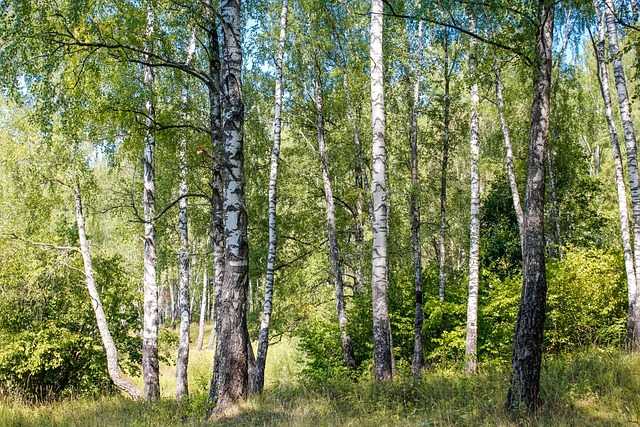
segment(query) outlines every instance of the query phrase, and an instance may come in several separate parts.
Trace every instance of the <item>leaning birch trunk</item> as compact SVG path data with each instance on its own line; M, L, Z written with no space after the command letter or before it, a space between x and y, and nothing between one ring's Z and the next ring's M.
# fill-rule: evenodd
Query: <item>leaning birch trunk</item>
M536 37L536 53L534 65L534 92L531 110L531 122L524 218L524 228L525 232L523 262L524 268L522 294L516 325L512 363L511 385L507 397L508 406L515 409L523 404L531 410L537 408L540 403L539 388L547 289L545 263L544 209L545 189L545 159L549 135L549 118L554 12L554 5L550 5L546 0L538 0L538 19L539 25Z
M423 24L421 20L418 24L417 41L417 54L415 54L413 92L413 104L411 114L410 142L411 160L411 182L412 188L410 198L410 218L413 253L415 299L414 336L414 346L412 364L412 373L415 380L419 379L424 365L423 325L424 321L422 282L421 248L419 235L420 227L420 208L417 200L420 189L418 181L418 148L417 144L418 134L418 115L421 73L420 59L422 55L422 42Z
M524 227L523 213L516 179L514 159L511 143L509 131L504 114L503 88L501 76L501 71L498 63L496 59L494 66L494 70L496 81L496 96L498 112L504 139L506 154L505 154L507 166L507 170L514 208L518 225L521 249L523 249Z
M625 75L618 46L617 31L612 0L606 0L604 9L606 20L610 54L614 71L614 77L618 95L618 100L627 152L627 164L631 197L634 250L634 263L636 278L636 283L640 283L640 184L638 174L638 165L636 139L631 115ZM628 303L633 306L628 321L627 340L629 348L633 351L640 351L640 311L637 291L634 295L630 295L631 299Z
M370 43L370 61L373 140L372 159L373 213L372 231L373 235L372 260L372 299L373 323L374 377L376 381L387 381L392 379L393 363L393 351L391 343L391 331L387 300L387 287L388 273L387 254L388 212L386 172L385 117L382 38L383 34L383 0L372 0Z
M202 292L201 307L199 315L199 331L197 343L197 351L201 351L202 349L204 337L204 330L207 310L208 298L208 277L206 267L203 276L203 283Z
M239 401L246 399L248 390L248 367L246 313L246 292L248 276L248 260L247 215L245 201L243 142L244 107L242 97L242 64L240 0L222 0L220 8L223 38L222 61L222 84L223 180L223 209L225 240L225 262L224 279L220 299L218 340L216 354L217 358L218 378L216 388L216 412L220 412Z
M282 105L282 91L284 48L285 48L288 7L288 0L283 0L280 18L280 29L279 40L275 71L276 72L274 101L273 144L271 155L270 175L268 195L269 199L269 241L263 310L258 342L257 354L255 365L254 376L250 379L252 392L262 393L264 385L264 374L268 349L269 330L272 307L273 290L277 243L276 215L277 199L277 175L280 149L282 121L281 117Z
M108 373L115 386L129 395L132 399L137 400L141 397L141 393L132 381L126 378L119 367L117 349L115 343L109 330L106 317L96 285L93 271L89 245L86 234L81 196L78 188L73 190L75 202L75 211L80 245L80 249L83 259L86 285L90 296L98 328L106 353Z
M145 227L144 244L144 269L143 273L144 303L142 342L142 364L145 400L154 401L158 399L160 394L159 381L158 336L158 289L156 275L156 245L154 216L155 218L155 147L156 143L154 128L155 117L154 92L154 75L152 67L148 65L143 65L143 81L146 93L146 131L143 162L143 173L144 189L143 198ZM154 13L150 5L147 11L147 17L145 37L146 50L151 50L151 40L154 30ZM143 57L144 62L149 62L149 57L146 53Z
M448 31L445 27L443 44L444 50L444 81L445 85L444 92L444 108L443 117L444 123L443 144L441 170L440 205L440 222L439 243L439 301L443 303L445 298L446 276L446 230L447 226L446 215L446 205L447 175L449 148L450 126L450 78L451 72L449 68L448 45Z
M640 315L637 305L637 283L630 232L627 201L627 194L625 185L621 151L614 119L609 84L609 77L605 57L605 22L600 9L599 0L594 0L594 6L598 22L598 39L596 47L596 54L598 69L598 78L605 108L605 114L612 144L616 186L618 198L619 216L627 281L628 293L627 344L630 348L634 348L634 336L639 336L636 332L638 321Z
M340 256L336 229L335 210L332 188L329 175L329 169L325 141L325 133L323 109L323 99L322 86L319 67L316 62L314 69L315 85L315 104L317 119L318 152L320 156L326 208L326 214L331 263L333 272L337 314L342 343L343 359L346 366L351 369L355 369L356 365L354 353L351 339L347 332L347 326L348 320L344 295L344 289Z
M179 191L179 222L180 242L179 257L180 271L179 275L180 281L179 291L180 325L178 353L176 364L176 398L179 399L188 394L188 379L187 375L189 354L190 332L190 276L188 226L187 210L188 204L186 196L188 192L187 175L187 145L186 134L182 134L179 144L180 178ZM186 110L188 101L188 88L185 81L181 96L181 116L183 123L187 121L188 117ZM189 63L195 51L196 45L196 35L195 30L192 32L185 63Z
M468 298L466 327L465 362L464 373L474 375L477 371L478 294L479 286L479 256L480 222L479 214L480 206L480 187L478 167L480 147L479 136L479 125L478 106L479 102L478 87L476 72L476 38L470 38L470 73L473 81L470 92L471 109L470 120L470 180L471 184L470 217L470 240ZM471 23L471 31L476 33L476 20L472 13L470 17Z

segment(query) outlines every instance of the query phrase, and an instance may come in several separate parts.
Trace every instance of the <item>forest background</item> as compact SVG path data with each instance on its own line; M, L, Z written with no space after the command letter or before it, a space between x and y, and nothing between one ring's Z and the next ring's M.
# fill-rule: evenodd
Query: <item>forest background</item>
M157 2L1 2L0 75L2 82L0 149L0 392L5 399L38 402L115 392L112 368L108 364L94 294L88 295L87 255L123 377L138 377L144 364L143 325L151 276L156 290L159 360L178 369L190 323L198 323L197 349L212 348L220 333L215 324L222 283L216 257L216 201L227 196L215 185L221 157L212 143L215 67L225 62L224 16L209 1ZM387 296L394 376L417 379L426 372L460 372L476 359L481 374L503 372L513 359L514 334L523 283L521 221L514 206L513 187L525 206L534 48L543 3L523 1L516 6L493 2L386 2L383 38L388 208ZM241 45L245 196L249 263L246 283L246 328L260 361L260 338L268 305L268 343L285 342L299 351L297 383L321 386L349 378L367 382L379 377L374 361L372 250L375 254L372 185L373 142L370 49L371 5L366 2L300 1L283 10L283 2L242 1ZM563 360L594 346L636 364L615 351L636 348L629 327L633 301L621 232L619 182L601 89L603 77L594 48L604 39L607 10L619 31L622 66L627 72L632 121L636 122L637 14L634 2L596 4L599 16L590 2L561 2L555 9L544 213L544 231L547 284L544 354ZM477 348L468 353L469 293L471 277L477 277ZM277 175L277 208L270 194L276 127L281 127ZM424 360L416 362L417 293L424 317L420 332ZM626 136L620 109L613 101L614 131ZM606 55L611 88L616 88L615 53ZM277 253L270 256L270 230L277 230ZM622 167L629 169L629 146L623 146ZM633 194L625 192L625 203L634 208ZM468 140L476 133L477 154ZM270 218L271 202L278 221ZM198 393L209 394L208 383Z

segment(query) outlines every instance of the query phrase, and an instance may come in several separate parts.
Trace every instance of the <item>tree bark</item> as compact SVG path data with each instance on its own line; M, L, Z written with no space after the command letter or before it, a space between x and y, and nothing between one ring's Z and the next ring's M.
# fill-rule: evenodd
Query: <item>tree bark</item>
M634 330L638 317L638 311L635 302L637 291L637 285L633 260L633 251L631 241L626 191L621 153L618 136L614 121L607 66L605 60L605 21L600 9L599 0L593 0L598 23L598 40L595 46L598 71L598 78L605 108L605 115L612 144L616 186L618 199L619 217L628 290L627 344L631 346L634 334Z
M466 330L465 357L466 361L464 370L465 374L475 374L477 370L477 338L479 274L480 220L479 216L480 204L480 187L478 167L480 150L478 105L479 101L478 86L476 72L476 39L470 38L470 74L473 82L470 91L471 110L470 119L470 173L471 189L470 212L470 239L468 296ZM472 33L476 31L476 20L472 12L470 17Z
M334 281L337 314L341 336L344 362L347 367L351 369L356 369L355 358L351 339L347 332L347 326L348 320L344 295L344 289L342 271L336 227L335 212L335 208L331 183L330 181L328 161L325 142L325 131L323 109L323 100L322 85L319 66L316 61L314 69L315 91L315 103L317 122L318 152L320 156L326 208L326 214L330 252L330 256Z
M524 272L522 295L517 320L513 350L511 384L507 399L509 407L516 408L523 404L532 410L538 407L540 402L539 389L547 288L545 266L544 206L545 192L545 154L547 150L549 131L549 118L554 12L554 6L545 0L539 0L538 26L536 37L536 59L534 69L534 94L531 111L530 137L524 217L524 228L525 234L523 260Z
M385 116L382 43L383 39L383 0L372 0L370 44L371 95L372 105L373 148L372 163L373 209L372 285L373 331L374 355L374 377L376 381L391 381L393 368L393 349L391 343L391 332L387 300L388 263L387 262L388 206L385 135Z
M258 342L257 356L255 362L255 373L251 380L251 391L261 393L264 387L264 374L269 342L269 329L272 310L272 304L277 242L276 215L277 199L277 177L281 138L282 121L281 117L282 107L282 87L284 52L286 40L286 32L288 8L288 0L283 0L280 18L280 29L278 49L275 67L276 76L275 81L273 134L273 144L271 155L270 175L268 195L269 201L269 241L263 310Z
M448 31L445 27L443 44L444 52L444 81L445 85L444 92L444 107L443 118L444 122L443 145L441 169L440 208L439 256L439 298L440 302L444 302L445 297L446 277L446 230L447 226L446 215L446 200L448 159L449 151L450 125L450 80L451 72L449 68L449 61L448 50L449 44Z
M244 161L243 150L243 136L244 108L242 96L242 64L240 0L223 0L220 7L222 23L223 40L222 59L222 83L223 181L223 207L225 242L225 264L224 279L220 297L219 323L217 356L219 376L216 389L216 411L220 412L239 401L246 399L248 388L248 368L246 312L246 295L248 275L248 260L247 215L245 201Z
M98 328L106 354L108 373L115 386L129 395L132 399L137 400L141 397L141 393L132 381L125 377L119 366L118 355L116 346L108 327L107 320L95 282L89 244L86 234L82 202L79 188L74 188L73 192L75 203L75 212L78 230L80 245L80 251L83 259L85 276L85 281L95 315Z
M618 46L617 30L613 8L613 1L605 0L604 10L606 19L609 45L609 51L613 66L615 83L617 88L619 108L621 116L627 152L627 164L632 206L634 253L634 263L636 278L636 283L640 283L640 183L638 175L638 165L636 139L634 127L631 117L630 108L625 75ZM629 295L630 299L629 304L632 312L629 316L627 330L627 343L630 350L635 352L640 351L640 311L637 290L634 295Z
M209 93L210 113L209 117L211 137L212 159L212 173L211 180L212 194L211 205L212 213L211 217L212 227L211 241L213 254L215 299L214 304L215 309L214 326L210 335L208 348L213 350L215 342L219 338L221 296L225 270L225 251L223 213L223 194L221 170L222 166L222 131L221 98L222 94L221 83L221 73L220 50L218 38L218 31L214 14L208 11L208 19L207 34L209 50L209 74L210 78ZM220 357L219 356L219 346L215 345L214 366L209 392L208 401L214 405L218 391ZM205 1L209 7L214 8L211 0Z
M158 336L158 290L156 274L156 246L154 218L155 214L155 148L156 144L154 126L155 119L154 90L154 73L151 66L143 65L143 81L146 93L146 130L143 163L143 173L144 189L143 198L145 227L144 244L144 267L143 276L144 298L144 312L142 340L142 364L145 400L154 401L158 399L160 394L159 381ZM148 5L145 38L146 50L149 51L153 48L151 38L154 31L154 10ZM144 62L150 61L146 53L143 57Z
M494 66L494 70L496 81L496 96L498 112L504 139L506 154L505 154L507 166L507 170L510 187L519 230L519 236L522 250L524 239L524 225L523 212L518 189L515 169L514 158L511 143L509 131L504 114L503 88L500 67L496 59Z
M176 396L178 400L188 394L188 379L187 375L189 355L190 331L190 275L188 225L188 219L187 215L188 201L186 196L188 192L187 173L187 145L186 134L182 134L179 144L180 180L179 189L179 211L178 215L180 240L179 259L180 270L179 274L180 280L179 292L180 324L178 354L176 362ZM181 117L183 122L187 121L188 86L185 81L181 96ZM185 62L188 65L196 49L196 33L193 29Z
M415 298L414 337L414 346L412 364L412 373L415 380L419 379L424 365L423 326L424 321L421 259L420 228L420 208L417 200L420 190L418 179L418 122L421 69L420 59L422 55L423 22L419 21L416 39L417 45L414 67L413 102L411 114L410 142L411 162L411 182L412 188L410 198L410 220L413 255Z
M199 331L197 343L197 351L201 351L202 349L204 337L204 329L206 317L208 300L208 277L206 267L203 276L203 285L202 292L201 307L199 315Z

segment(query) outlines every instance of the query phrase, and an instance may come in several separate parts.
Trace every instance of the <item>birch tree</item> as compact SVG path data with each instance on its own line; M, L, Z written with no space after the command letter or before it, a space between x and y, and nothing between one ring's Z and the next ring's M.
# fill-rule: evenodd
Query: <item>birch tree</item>
M449 45L448 28L443 28L443 40L444 60L443 64L444 76L444 105L443 118L444 124L442 152L441 169L440 202L440 220L439 243L439 299L442 303L445 298L446 276L446 239L447 221L446 217L447 197L447 174L449 155L450 121L450 108L451 104L450 93L450 85L451 73L449 59Z
M476 65L476 38L471 38L469 47L470 51L469 61L470 73L472 82L470 90L471 109L470 120L470 182L471 186L470 227L469 272L466 334L465 355L466 361L464 371L468 374L475 374L477 370L478 308L479 266L480 220L479 216L480 206L480 187L478 166L480 151L478 106L479 100ZM475 16L470 12L471 31L475 33L477 29Z
M255 365L255 374L251 381L251 390L258 393L262 392L264 385L264 373L269 342L269 328L272 309L272 304L277 242L276 216L277 198L277 186L278 166L280 150L282 121L282 87L284 52L286 40L286 33L288 9L288 0L283 0L280 18L280 32L275 67L274 119L272 136L273 144L271 155L268 197L269 201L269 241L263 310L258 342L257 355Z
M243 141L244 105L242 95L242 63L243 57L240 34L242 24L240 14L241 0L222 0L220 7L223 39L222 52L222 86L223 210L225 238L225 264L224 279L220 296L219 325L216 355L218 367L218 378L215 387L216 412L221 412L236 402L246 399L248 388L248 335L246 323L246 290L248 282L248 259L247 216L245 203Z
M348 368L355 369L356 365L351 339L347 332L347 326L348 320L344 295L344 287L342 273L342 265L340 257L336 227L335 208L332 186L330 181L328 160L325 141L325 126L323 110L323 99L322 84L319 67L316 58L314 70L314 101L317 120L316 124L317 130L318 150L321 162L322 177L325 199L325 204L330 254L334 283L336 306L341 337L344 363Z
M370 64L373 138L372 173L373 209L372 286L373 324L374 359L374 377L376 381L387 381L392 379L393 352L387 297L388 267L387 259L388 211L387 176L386 168L385 123L384 83L383 72L383 0L372 0L370 40Z
M80 250L83 260L86 286L89 293L97 324L101 339L106 352L108 373L115 386L126 393L136 401L141 397L141 393L133 382L127 378L120 369L117 348L110 332L100 296L96 286L90 252L90 248L86 233L82 200L78 185L72 191L74 196L76 221L80 246Z
M604 16L600 10L600 4L598 0L593 0L598 27L597 42L594 46L596 53L598 79L605 108L605 116L612 145L618 205L618 209L627 283L628 297L627 343L632 344L633 338L638 317L636 299L637 287L629 223L626 186L624 180L624 173L618 135L613 116L613 112L609 82L609 75L605 58L605 21Z
M613 67L615 84L617 89L619 110L621 115L623 132L626 144L628 176L631 196L634 251L634 263L636 278L636 283L640 283L640 183L638 173L637 147L634 127L631 117L630 106L627 89L625 73L621 60L621 54L619 50L616 23L616 19L613 13L614 7L612 0L604 0L604 14L606 21L610 57ZM630 310L627 327L627 340L629 348L633 351L640 351L640 312L637 289L629 297Z
M411 164L411 176L410 215L411 234L413 253L414 281L415 295L414 340L412 367L412 374L415 379L419 379L424 363L423 326L424 318L422 280L422 259L420 237L420 208L417 200L420 189L418 181L418 119L420 100L421 65L420 60L423 48L422 40L423 34L423 22L419 21L416 39L417 48L414 61L413 102L411 113L410 140Z
M507 398L509 407L514 408L522 404L531 409L538 407L540 400L539 394L543 331L544 330L547 287L545 265L544 209L545 189L545 157L548 145L550 94L552 66L552 52L554 21L554 4L550 4L544 0L539 0L537 7L537 25L534 64L534 92L531 110L531 122L524 217L524 229L525 233L523 259L524 266L522 295L518 313L513 350L511 384Z
M146 120L146 130L143 160L143 173L144 191L143 195L144 215L144 268L143 275L144 297L144 308L142 358L142 362L144 385L144 400L156 401L160 396L159 379L158 341L158 291L156 275L156 263L155 206L155 148L156 142L154 129L155 121L154 88L154 71L148 64L150 55L146 52L143 56L143 80L146 96L145 106ZM145 38L145 51L149 53L152 49L152 39L154 31L155 20L153 8L148 4L147 11Z
M186 136L184 132L179 143L180 182L179 187L179 212L178 216L180 240L179 259L179 291L180 325L178 354L176 362L176 398L179 399L188 394L188 383L187 372L189 355L190 333L190 278L188 224L187 210L188 206L187 160L187 141ZM181 118L183 122L187 122L188 87L186 83L182 86L181 99ZM188 65L196 49L196 34L193 30L185 62ZM172 307L174 300L172 291Z

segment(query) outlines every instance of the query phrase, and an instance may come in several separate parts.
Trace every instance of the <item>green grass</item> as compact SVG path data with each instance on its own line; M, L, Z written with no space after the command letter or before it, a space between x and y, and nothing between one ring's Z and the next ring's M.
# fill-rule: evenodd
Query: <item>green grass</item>
M298 380L298 353L290 342L284 341L271 347L266 375L267 387L263 395L251 398L240 406L236 416L207 423L203 418L205 398L211 367L212 352L192 350L189 376L192 396L187 402L177 403L172 397L174 388L172 367L164 366L162 370L162 400L155 404L131 401L121 396L68 400L41 406L21 404L9 401L0 402L0 426L202 426L207 425L236 426L409 426L640 426L640 356L631 356L620 352L594 349L570 355L547 357L542 380L542 394L545 404L535 415L506 411L504 406L509 374L507 370L492 368L469 378L452 369L442 369L427 373L418 385L407 379L400 379L388 384L376 384L370 381L336 381L321 385L310 385Z

